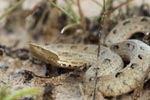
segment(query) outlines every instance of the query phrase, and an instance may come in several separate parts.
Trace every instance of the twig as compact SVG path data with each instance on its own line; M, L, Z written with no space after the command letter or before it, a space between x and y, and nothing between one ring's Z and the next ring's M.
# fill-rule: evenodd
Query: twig
M97 4L98 6L103 7L101 3L100 4L97 0L93 0L93 2Z
M109 12L108 11L108 16L109 16L115 11L125 5L134 0L126 0L126 1L122 3L114 8Z
M82 9L81 10L80 0L77 0L78 11L80 16L80 23L85 33L86 29L86 23Z
M99 63L100 53L101 39L101 35L103 32L104 31L100 31L99 32L99 38L98 36L99 40L98 45L97 60L97 65L96 65L98 69ZM105 7L106 9L105 4L105 0L103 0L103 11L102 16L100 22L100 24L101 30L103 30L103 24L105 20L105 14L106 16L105 11L106 11ZM95 100L96 94L96 90L97 88L96 87L98 79L97 74L98 76L98 73L96 69L95 76L94 88L92 100Z
M84 93L83 88L81 84L79 84L79 87L82 98L82 100L86 100Z
M0 20L1 20L10 13L17 7L23 3L24 1L25 0L21 0L17 2L16 2L13 6L9 8L0 16Z

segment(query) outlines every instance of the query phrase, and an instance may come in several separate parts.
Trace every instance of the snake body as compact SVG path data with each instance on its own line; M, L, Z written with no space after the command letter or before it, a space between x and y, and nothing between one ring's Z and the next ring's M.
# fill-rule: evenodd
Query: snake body
M150 18L148 17L132 17L134 18L129 18L125 20L118 23L110 32L106 38L105 44L110 45L115 44L113 43L121 42L128 39L132 37L135 33L140 32L144 34L147 34L145 33L150 32Z
M143 81L148 74L150 69L149 67L150 65L150 56L146 56L150 54L150 47L146 44L138 40L126 40L128 39L136 32L141 32L143 33L150 32L150 18L146 17L133 17L119 23L109 34L106 38L105 44L109 46L109 48L102 46L101 45L100 53L100 57L98 61L97 58L97 49L98 49L97 45L65 44L52 44L48 46L39 45L35 44L30 44L30 50L32 54L39 58L56 66L60 67L73 69L78 68L85 65L89 67L84 76L85 90L86 92L91 94L95 85L94 84L95 81L93 79L95 76L95 69L98 70L98 78L96 87L98 91L102 93L105 96L115 96L127 93L137 88ZM125 60L129 62L127 65L124 65L123 62ZM98 62L98 67L97 64L97 60Z
M131 62L128 64L121 70L112 74L105 76L96 76L98 77L97 86L97 90L103 94L105 96L115 96L123 94L131 91L137 88L144 80L148 73L150 69L150 57L148 56L146 56L150 54L150 47L144 43L138 40L129 40L125 41L111 45L111 49L115 52L117 52L123 59L128 60ZM95 71L92 70L95 69L91 67L86 73L85 77L86 79L86 84L88 88L87 90L89 90L89 86L91 88L94 88L94 80L91 79L95 77ZM91 89L90 90L91 92Z

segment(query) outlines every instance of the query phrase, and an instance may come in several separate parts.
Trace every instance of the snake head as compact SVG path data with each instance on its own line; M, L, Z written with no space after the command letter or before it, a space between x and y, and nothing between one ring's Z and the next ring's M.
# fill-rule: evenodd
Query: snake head
M45 47L40 45L38 45L34 43L30 43L29 48L32 54L42 60L54 65L57 65L57 62L59 59L57 55L57 51L56 53L53 49L49 50Z

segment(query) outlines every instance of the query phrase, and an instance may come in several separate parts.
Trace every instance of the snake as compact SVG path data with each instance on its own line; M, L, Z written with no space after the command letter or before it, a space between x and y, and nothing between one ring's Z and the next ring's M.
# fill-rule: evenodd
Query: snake
M98 72L97 78L97 83L96 87L98 92L102 93L105 96L116 96L124 94L136 89L144 80L148 74L149 72L149 63L150 65L148 54L149 56L150 51L150 47L146 44L141 41L133 39L130 39L134 34L138 32L143 32L141 33L146 34L146 32L150 32L150 18L146 17L133 17L120 22L112 29L106 38L105 45L106 43L107 47L102 45L101 44L100 49L99 58L97 59L98 46L96 45L71 44L57 44L43 45L39 45L35 43L30 43L30 50L32 54L40 59L57 67L73 69L80 68L85 65L88 68L84 75L84 79L85 91L90 94L93 92L94 84L95 70L99 71ZM124 61L128 61L128 64L124 65Z
M149 62L150 57L148 56L146 56L150 54L150 47L146 44L138 40L126 40L126 41L115 43L110 47L112 51L116 52L124 59L129 61L129 63L121 70L112 74L102 76L98 74L97 77L98 77L97 82L97 91L101 92L104 96L116 96L124 94L129 92L135 89L144 82L144 78L145 80L150 70L150 60ZM93 87L94 82L92 78L96 77L95 76L95 74L94 67L90 67L86 73L85 76L86 84L88 89L85 90L90 91L92 90L90 89L95 87ZM97 69L98 71L99 74L99 69Z
M148 17L140 16L142 17L134 17L126 19L118 23L110 32L106 38L105 43L106 45L110 45L115 43L124 41L125 40L129 39L136 33L143 33L145 36L147 32L150 32L150 18Z
M45 61L53 65L53 66L70 69L75 69L80 68L83 66L89 67L88 68L92 66L96 66L97 58L98 46L96 45L89 45L77 44L79 45L73 44L53 44L45 46L41 45L38 45L33 43L31 44L30 45L30 50L34 56L38 57L44 61ZM106 46L101 46L100 53L101 57L100 55L99 61L98 61L101 66L103 66L104 67L100 67L101 71L101 75L107 75L110 73L112 73L118 71L122 69L123 63L122 59L119 55L114 52L111 51L110 48L104 47ZM113 63L116 62L116 64ZM115 58L117 59L112 59Z

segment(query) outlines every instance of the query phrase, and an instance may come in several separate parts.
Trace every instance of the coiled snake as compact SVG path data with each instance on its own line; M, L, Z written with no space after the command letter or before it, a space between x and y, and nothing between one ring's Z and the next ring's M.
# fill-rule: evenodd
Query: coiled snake
M93 79L95 76L95 69L98 70L98 76L97 74L98 79L97 84L96 86L98 91L102 93L105 96L115 96L127 93L137 88L144 80L147 76L149 72L150 68L150 57L146 55L150 55L150 47L142 41L129 39L134 33L138 32L147 33L145 32L150 32L150 18L146 17L134 17L121 22L112 30L106 38L105 44L109 47L101 46L100 51L100 57L98 63L98 69L97 66L97 53L98 47L97 45L67 44L53 44L46 46L39 45L32 43L30 45L30 50L33 55L37 57L58 67L74 69L80 67L85 66L89 68L86 72L84 76L85 90L89 93L91 93L94 87L94 83ZM123 61L128 61L128 65L124 65Z

